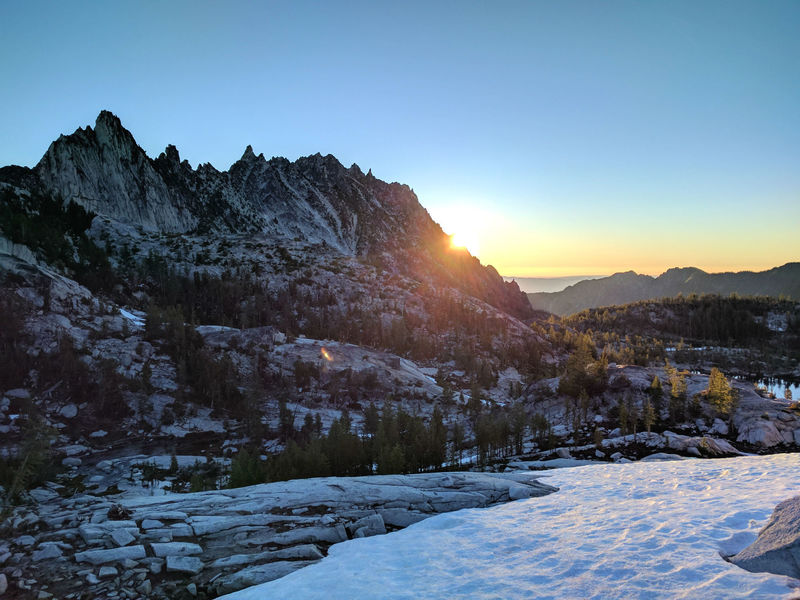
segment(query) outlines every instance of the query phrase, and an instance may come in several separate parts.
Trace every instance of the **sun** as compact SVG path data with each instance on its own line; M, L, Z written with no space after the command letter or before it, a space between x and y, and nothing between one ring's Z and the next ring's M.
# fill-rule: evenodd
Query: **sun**
M472 256L478 256L480 248L479 238L475 233L464 230L465 231L459 231L451 235L451 248L456 249L466 249Z

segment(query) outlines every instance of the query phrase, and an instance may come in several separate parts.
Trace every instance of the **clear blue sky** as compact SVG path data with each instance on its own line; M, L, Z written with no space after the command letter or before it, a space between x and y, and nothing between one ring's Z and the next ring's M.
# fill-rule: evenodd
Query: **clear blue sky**
M558 275L604 273L628 269L656 273L671 266L693 265L712 270L766 267L800 259L800 2L762 1L576 2L4 2L0 27L0 164L34 165L57 135L92 123L101 108L113 110L152 157L172 142L193 165L208 161L223 170L240 157L247 143L269 157L332 153L347 165L354 162L383 179L408 183L444 229L477 239L481 259L509 275Z

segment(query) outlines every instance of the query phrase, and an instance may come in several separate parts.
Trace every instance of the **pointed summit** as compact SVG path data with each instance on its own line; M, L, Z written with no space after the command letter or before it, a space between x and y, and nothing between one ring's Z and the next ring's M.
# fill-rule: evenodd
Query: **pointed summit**
M124 130L120 119L113 113L107 110L101 110L101 111L96 119L95 128L104 127L112 129Z
M133 136L122 124L120 119L114 114L106 110L101 111L96 120L94 133L97 140L101 147L107 147L113 153L119 157L130 160L136 157L141 159L144 155L144 151L139 148Z
M165 155L168 160L173 163L180 164L180 157L178 149L173 144L168 144L165 150Z
M253 150L252 146L248 144L240 160L250 162L257 158Z

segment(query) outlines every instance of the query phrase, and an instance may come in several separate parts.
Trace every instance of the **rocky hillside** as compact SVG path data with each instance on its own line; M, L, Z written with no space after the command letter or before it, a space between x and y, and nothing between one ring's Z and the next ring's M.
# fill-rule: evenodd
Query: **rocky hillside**
M800 380L800 302L764 297L747 297L704 295L647 300L624 305L589 309L562 319L561 323L578 331L592 334L601 346L619 346L626 338L641 349L650 339L651 359L658 353L652 350L657 346L677 362L684 363L693 370L707 371L713 366L721 367L727 373L745 376L752 380L773 377L789 381Z
M782 266L761 272L707 273L694 267L670 269L656 278L631 271L615 274L609 277L581 281L559 292L548 293L544 292L527 294L531 304L535 309L543 310L559 315L570 315L586 309L624 304L638 301L671 297L679 295L702 294L785 297L800 301L800 263L788 263Z

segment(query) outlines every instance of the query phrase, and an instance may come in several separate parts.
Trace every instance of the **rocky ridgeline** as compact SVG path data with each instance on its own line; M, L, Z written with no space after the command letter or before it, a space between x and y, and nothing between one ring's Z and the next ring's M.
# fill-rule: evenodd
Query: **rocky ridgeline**
M377 256L417 279L434 274L440 284L456 287L506 312L525 319L533 314L528 302L515 283L506 283L492 267L485 267L467 254L455 261L445 251L450 241L407 185L387 183L362 170L356 165L346 168L333 156L316 154L291 162L284 158L266 159L263 154L256 155L250 146L227 171L219 171L207 163L193 169L170 144L156 159L150 159L115 114L102 110L93 127L82 128L53 142L34 169L12 166L0 168L0 183L24 190L38 190L73 201L121 226L151 233L193 233L213 239L234 234L261 235L284 245L298 239L327 248L343 256Z
M552 493L558 489L538 482L532 473L446 473L295 480L229 490L160 496L123 497L112 501L105 497L82 494L63 499L53 489L39 488L30 493L37 503L19 508L1 525L6 541L0 543L0 581L14 598L209 598L281 577L323 558L330 546L350 539L381 534L408 526L432 515L467 508L477 508Z

